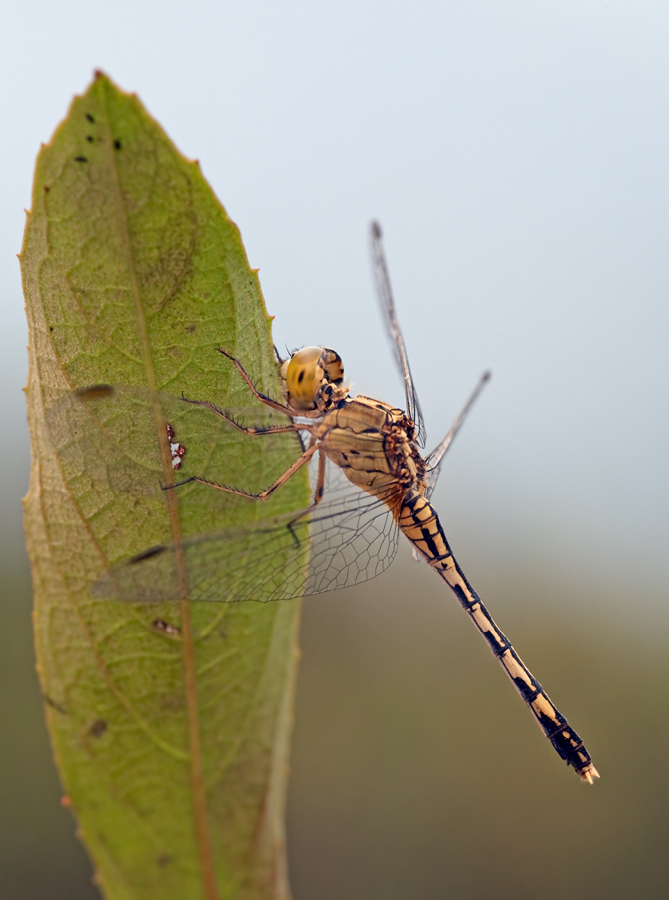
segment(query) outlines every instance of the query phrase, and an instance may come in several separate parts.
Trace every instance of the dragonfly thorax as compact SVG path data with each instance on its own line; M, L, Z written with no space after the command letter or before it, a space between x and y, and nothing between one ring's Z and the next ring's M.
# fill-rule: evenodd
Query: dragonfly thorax
M293 353L292 357L282 364L280 371L283 392L288 406L298 414L304 416L325 414L348 396L348 386L344 385L344 370L341 358L333 349L321 347L307 347Z

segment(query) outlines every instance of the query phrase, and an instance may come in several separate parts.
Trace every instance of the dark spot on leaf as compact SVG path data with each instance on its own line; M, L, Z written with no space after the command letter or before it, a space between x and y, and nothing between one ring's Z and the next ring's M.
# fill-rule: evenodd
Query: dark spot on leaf
M85 163L89 160L85 157L81 156L74 157L74 161L76 161L81 163Z
M53 325L52 327L51 325L49 330L52 332L54 329Z
M92 737L97 738L101 737L107 729L107 724L103 719L98 719L89 727L89 733Z
M191 334L196 332L197 329L197 325L193 323L184 326L186 332Z
M86 140L90 143L92 143L94 139L91 135L88 135L86 138Z
M114 141L114 146L116 150L120 150L122 147L121 141L117 139L117 140Z
M43 693L43 698L46 704L58 712L64 715L67 715L67 709L63 705L59 703L49 696Z
M50 187L45 185L44 189L45 193L48 193L50 191Z
M86 117L89 122L94 123L94 117L89 113L85 113Z
M167 866L172 860L172 855L167 853L162 853L157 859L157 863L159 867L163 868Z

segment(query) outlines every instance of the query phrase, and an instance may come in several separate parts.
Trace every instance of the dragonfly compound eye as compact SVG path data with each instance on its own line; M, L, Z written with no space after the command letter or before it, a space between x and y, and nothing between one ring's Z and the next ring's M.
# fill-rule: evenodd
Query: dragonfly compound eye
M289 398L295 407L312 410L315 406L314 400L323 380L324 371L320 364L321 357L323 353L323 347L307 347L295 352L282 372Z

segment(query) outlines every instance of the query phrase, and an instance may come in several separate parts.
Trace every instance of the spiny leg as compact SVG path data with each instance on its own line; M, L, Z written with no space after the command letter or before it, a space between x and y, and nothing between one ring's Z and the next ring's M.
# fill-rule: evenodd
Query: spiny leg
M163 486L165 490L182 486L189 483L197 483L218 489L225 492L253 499L265 501L293 476L298 470L303 467L320 448L313 437L312 442L302 455L268 488L258 493L254 493L214 482L199 476L193 476L171 485Z
M312 426L308 424L303 425L299 425L292 423L284 425L256 426L250 426L246 427L241 425L231 416L210 401L194 400L182 396L182 400L187 403L203 407L211 411L242 433L253 436L258 435L262 435L297 432L302 431L310 431Z
M319 454L319 458L317 482L314 494L314 499L311 505L297 514L296 516L287 526L297 547L301 546L301 542L295 530L295 526L303 519L311 515L317 508L323 497L324 491L325 478L327 458L322 449L318 446ZM312 437L310 447L314 444L316 439Z
M314 506L321 502L324 494L326 469L327 458L323 450L319 448L318 473L316 486L314 496Z
M250 377L240 362L234 357L219 347L216 350L233 362L239 372L256 399L273 409L283 412L290 416L295 412L290 410L288 406L281 404L262 393L257 389Z

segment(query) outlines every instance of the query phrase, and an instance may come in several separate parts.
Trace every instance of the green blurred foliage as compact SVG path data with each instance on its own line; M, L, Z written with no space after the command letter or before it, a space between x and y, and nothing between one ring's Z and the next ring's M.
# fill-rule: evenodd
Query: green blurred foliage
M362 591L306 604L289 826L292 884L297 900L437 898L594 898L666 898L665 853L669 830L665 809L669 777L665 763L669 733L665 714L669 691L666 655L666 616L652 638L643 622L635 629L620 613L622 597L601 583L612 614L604 618L591 580L569 585L519 555L501 572L469 573L523 657L590 746L602 778L592 787L581 784L558 760L461 611L424 566L414 565L405 553L403 563ZM478 556L474 548L466 548L460 559Z

